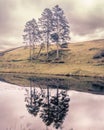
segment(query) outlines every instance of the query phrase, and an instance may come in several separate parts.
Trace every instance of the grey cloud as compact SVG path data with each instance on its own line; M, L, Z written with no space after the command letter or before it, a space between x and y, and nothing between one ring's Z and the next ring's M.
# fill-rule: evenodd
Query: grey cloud
M88 38L93 34L96 34L96 30L100 30L99 33L101 33L104 28L104 11L103 4L104 6L104 1L102 0L99 1L95 0L94 5L90 8L83 7L77 2L79 1L73 0L31 0L0 0L0 44L0 48L4 48L2 46L10 45L11 46L10 42L14 43L15 46L17 43L15 44L14 41L8 41L8 38L13 37L15 37L16 41L18 38L18 45L20 45L20 43L22 40L22 33L25 22L27 22L27 20L29 20L34 17L35 18L40 17L40 16L45 7L51 8L57 4L59 4L62 9L63 9L68 20L70 25L71 31L74 34L72 35L77 35L80 37L86 37ZM100 38L100 36L96 35L95 35L96 37ZM71 38L74 40L74 37ZM6 45L3 45L5 44L6 42ZM94 39L94 35L93 36Z
M16 47L21 46L21 43L20 43L16 44L18 43L8 41L5 39L1 40L0 38L0 51L12 48Z
M6 1L7 0L1 0L0 3L0 34L7 33L9 33L7 31L11 29L11 25L12 13L11 13L15 6L14 2L10 0Z
M98 29L104 29L104 19L103 14L104 16L104 10L102 6L98 7L96 4L96 6L90 9L86 12L81 14L76 11L75 13L74 9L73 7L73 12L70 13L70 16L68 16L71 24L71 28L73 33L81 36L87 35L93 33ZM83 9L83 13L85 9L83 7L82 11ZM71 19L70 17L71 15Z
M103 28L104 30L104 21L103 23L104 19L102 18L97 17L99 16L95 17L89 16L89 17L84 19L80 19L80 17L73 18L71 22L72 27L71 25L71 27L74 34L78 34L83 36L84 35L89 34L94 32L98 29L99 29Z

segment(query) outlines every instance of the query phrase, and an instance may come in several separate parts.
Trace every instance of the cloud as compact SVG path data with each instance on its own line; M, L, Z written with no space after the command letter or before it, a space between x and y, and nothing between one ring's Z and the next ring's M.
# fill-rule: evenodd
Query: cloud
M13 26L14 16L12 14L13 10L15 10L15 2L11 0L5 1L7 0L1 0L0 3L0 35L6 35L8 33L12 32L14 28Z
M96 31L96 29L100 28L104 28L104 17L102 17L104 14L104 9L100 4L100 8L98 3L97 2L96 4L94 4L89 8L85 6L81 7L81 5L76 5L73 7L73 11L71 13L69 17L71 23L71 27L74 34L83 35L81 36L88 34L88 33L92 33ZM71 20L70 18L71 15Z
M22 37L24 26L27 21L32 19L33 17L37 19L40 17L43 10L48 7L48 8L52 8L53 7L57 4L63 9L66 16L68 20L70 25L71 37L72 41L77 41L85 39L87 40L91 39L91 35L92 37L92 39L102 38L104 33L103 34L104 26L104 16L103 18L104 12L104 7L103 9L104 1L102 0L98 1L98 0L73 0L44 0L14 0L0 0L0 49L1 51L1 46L6 43L7 45L11 47L11 43L15 45L13 46L17 46L22 45Z

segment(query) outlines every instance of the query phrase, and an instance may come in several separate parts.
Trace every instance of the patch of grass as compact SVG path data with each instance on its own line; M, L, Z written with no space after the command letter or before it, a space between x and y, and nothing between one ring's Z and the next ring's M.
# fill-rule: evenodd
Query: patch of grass
M11 73L13 72L14 73L41 74L61 75L71 75L90 76L99 76L103 77L104 75L103 53L102 50L104 50L104 40L99 40L95 41L91 41L85 42L73 43L69 44L68 48L63 49L59 49L59 53L60 55L59 59L56 59L56 46L51 44L49 52L49 57L47 60L46 53L46 49L42 50L42 51L38 60L29 61L29 48L26 48L22 47L11 51L5 52L5 55L1 56L0 57L0 72ZM99 58L95 60L93 57L98 53L103 56L100 59ZM35 50L34 58L37 55L40 48L38 46ZM98 51L101 50L100 52Z

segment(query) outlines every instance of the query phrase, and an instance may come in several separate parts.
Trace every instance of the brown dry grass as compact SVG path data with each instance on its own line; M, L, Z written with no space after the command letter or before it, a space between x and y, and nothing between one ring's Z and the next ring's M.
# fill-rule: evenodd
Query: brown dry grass
M31 73L42 74L46 74L65 75L72 75L91 76L99 76L104 77L104 57L103 57L99 59L93 59L93 56L103 49L104 49L104 40L96 40L94 41L85 42L75 43L69 44L69 48L65 51L64 49L65 55L67 51L67 56L64 56L63 59L65 63L61 64L62 63L48 63L44 62L44 63L37 61L33 62L29 62L28 57L29 59L29 49L19 48L16 50L15 50L5 53L5 55L1 56L0 57L0 72L17 73ZM51 46L50 49L51 47L50 51L55 50L55 46ZM46 51L47 50L43 50L42 52L45 56ZM35 54L40 49L38 48L37 48ZM39 57L42 58L44 58L44 56Z

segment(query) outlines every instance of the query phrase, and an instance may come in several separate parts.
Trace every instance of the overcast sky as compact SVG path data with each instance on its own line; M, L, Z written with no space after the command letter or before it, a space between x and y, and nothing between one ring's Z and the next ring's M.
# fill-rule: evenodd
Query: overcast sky
M46 8L51 8L58 4L64 11L65 14L68 20L70 25L70 29L71 33L70 34L71 38L71 42L82 41L94 39L100 39L104 38L104 0L0 0L0 50L2 50L13 47L23 45L23 43L22 36L25 23L33 18L38 19L41 15L42 11Z

